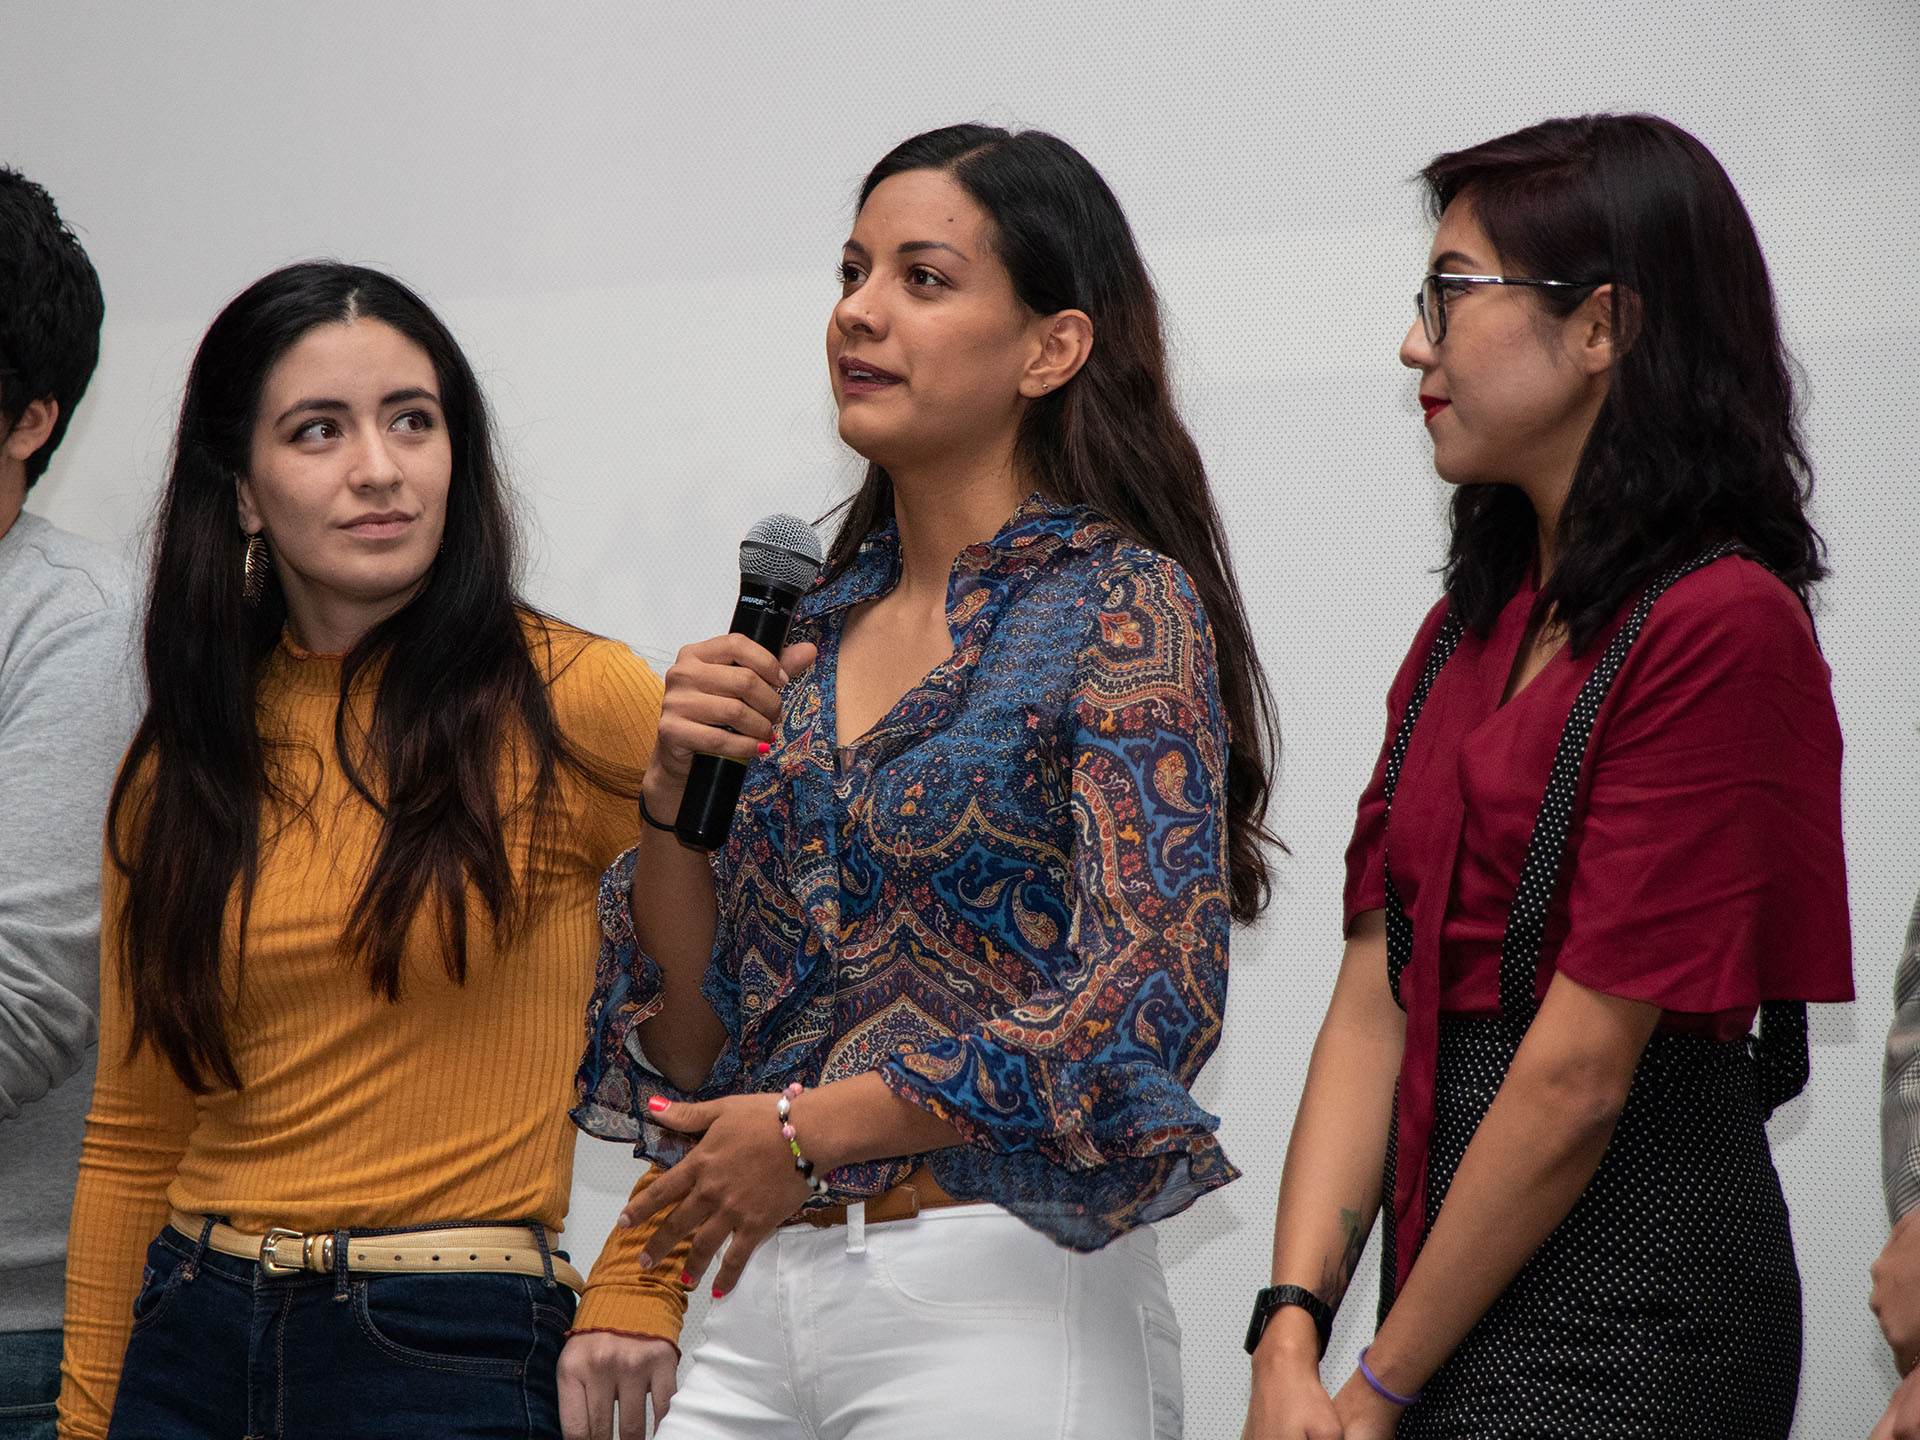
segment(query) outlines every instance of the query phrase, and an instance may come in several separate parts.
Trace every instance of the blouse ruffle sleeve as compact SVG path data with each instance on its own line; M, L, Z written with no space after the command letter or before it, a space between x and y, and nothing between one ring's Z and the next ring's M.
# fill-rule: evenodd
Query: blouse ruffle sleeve
M729 1042L700 1090L683 1092L645 1062L636 1036L637 1027L661 1011L663 981L657 961L638 944L631 911L631 894L638 853L637 846L620 854L601 878L598 906L601 935L594 988L586 1013L586 1042L575 1080L576 1105L569 1114L577 1126L598 1138L633 1143L637 1152L665 1166L678 1162L691 1143L688 1137L650 1122L647 1101L655 1095L674 1101L706 1099L734 1092L739 1071L737 1046ZM702 991L733 1034L740 1021L731 991L710 972ZM723 847L710 857L720 895L728 894L729 851ZM722 906L715 956L726 949L725 910Z
M586 1044L575 1082L576 1104L570 1115L578 1127L602 1139L639 1143L645 1133L659 1134L658 1127L644 1127L647 1098L658 1093L676 1101L695 1097L676 1090L664 1077L642 1062L635 1034L637 1026L661 1010L663 981L658 963L640 948L634 930L630 901L638 847L621 853L601 878L598 907L602 934L593 993L588 1005Z
M637 1112L644 1103L642 1068L628 1046L636 1025L660 1010L662 981L657 963L638 949L630 908L630 893L637 857L637 846L620 854L601 879L598 906L602 937L597 960L595 986L587 1011L587 1040L576 1078L576 1104L570 1115L579 1127L602 1139L633 1142L640 1136Z
M1589 988L1683 1012L1729 1011L1770 999L1837 1001L1852 999L1849 926L1840 818L1841 738L1825 663L1797 598L1750 562L1733 560L1679 583L1654 611L1607 703L1588 763L1591 771L1568 900L1568 933L1556 969Z
M937 1181L956 1197L992 1199L1065 1246L1092 1250L1134 1227L1174 1214L1237 1175L1214 1137L1218 1122L1187 1090L1218 1041L1226 987L1229 928L1225 764L1227 743L1210 635L1188 578L1172 562L1153 556L1110 577L1078 660L1075 687L1064 721L1072 731L1071 811L1073 820L1071 962L1055 983L998 1018L890 1059L879 1070L891 1090L952 1124L968 1142L927 1157Z

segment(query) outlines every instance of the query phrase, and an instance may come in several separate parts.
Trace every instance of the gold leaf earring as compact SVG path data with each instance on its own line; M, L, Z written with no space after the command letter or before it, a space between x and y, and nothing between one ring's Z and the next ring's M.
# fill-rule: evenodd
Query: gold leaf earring
M258 606L264 594L267 575L271 562L270 553L262 535L256 532L248 536L243 559L243 597L248 606Z

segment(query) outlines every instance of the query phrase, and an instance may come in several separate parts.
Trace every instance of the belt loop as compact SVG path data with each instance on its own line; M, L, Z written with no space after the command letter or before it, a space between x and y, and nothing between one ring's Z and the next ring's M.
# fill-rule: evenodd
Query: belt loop
M846 1228L847 1234L846 1253L850 1255L864 1255L867 1249L865 1237L866 1206L864 1201L855 1201L846 1205Z
M545 1285L549 1290L557 1285L553 1267L553 1259L545 1226L536 1222L528 1225L542 1258Z
M348 1255L350 1240L349 1232L344 1229L333 1231L333 1268L335 1283L333 1299L337 1304L349 1299L349 1278Z
M181 1281L189 1281L193 1280L209 1246L212 1233L216 1225L222 1222L222 1218L210 1214L203 1217L200 1233L195 1245L194 1252L180 1272Z

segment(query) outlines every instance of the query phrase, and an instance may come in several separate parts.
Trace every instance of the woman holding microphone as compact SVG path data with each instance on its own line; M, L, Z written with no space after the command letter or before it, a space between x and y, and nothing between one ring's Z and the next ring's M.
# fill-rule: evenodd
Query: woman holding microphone
M1724 171L1696 138L1647 115L1552 121L1437 159L1422 173L1439 225L1401 362L1416 371L1438 474L1455 488L1445 596L1426 618L1388 695L1388 732L1347 854L1346 952L1293 1129L1276 1219L1273 1284L1255 1311L1249 1440L1558 1436L1784 1439L1792 1422L1800 1361L1800 1291L1786 1212L1763 1122L1807 1077L1805 1001L1851 999L1837 717L1807 607L1825 565L1803 508L1810 483L1765 265L1748 216ZM1332 1397L1316 1372L1330 1324L1377 1211L1383 1220L1379 1331Z
M1230 922L1256 914L1267 888L1261 829L1272 759L1264 686L1201 462L1170 401L1154 294L1115 197L1078 152L1051 136L960 125L907 140L869 173L841 260L826 350L842 436L870 465L781 657L729 636L686 648L668 674L660 740L641 794L653 827L609 875L601 903L607 938L576 1119L675 1165L631 1215L678 1202L651 1249L690 1238L689 1281L727 1244L706 1336L661 1437L1146 1437L1180 1433L1178 1340L1149 1226L1235 1176L1187 1089L1219 1036ZM750 764L730 839L710 864L669 835L691 755L705 750Z

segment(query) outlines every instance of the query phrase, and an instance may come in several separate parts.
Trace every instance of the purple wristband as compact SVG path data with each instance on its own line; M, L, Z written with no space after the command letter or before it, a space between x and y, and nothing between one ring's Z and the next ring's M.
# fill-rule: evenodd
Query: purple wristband
M1399 1394L1389 1388L1376 1376L1367 1363L1368 1345L1359 1352L1358 1367L1362 1376L1374 1392L1390 1402L1403 1407L1413 1405L1419 1398L1419 1391L1410 1396Z

